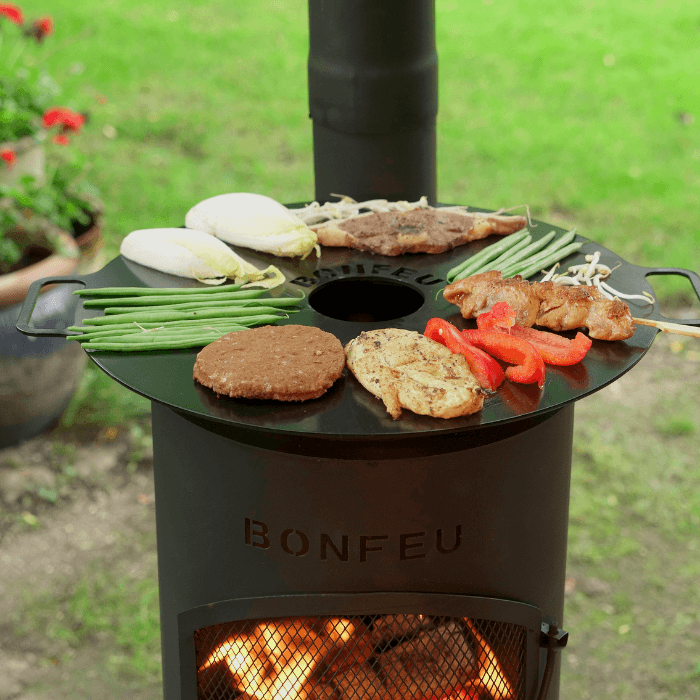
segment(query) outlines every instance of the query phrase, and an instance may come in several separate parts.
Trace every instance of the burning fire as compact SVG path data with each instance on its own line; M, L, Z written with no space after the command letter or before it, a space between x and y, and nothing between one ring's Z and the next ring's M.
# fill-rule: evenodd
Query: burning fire
M504 673L493 650L478 632L470 619L464 618L465 623L474 636L479 652L478 678L474 682L475 687L481 687L495 700L510 700L513 695L513 690Z
M514 689L494 651L470 619L454 620L435 625L421 615L386 615L368 623L361 618L324 617L317 620L298 618L256 622L248 632L232 634L214 648L199 666L200 678L204 672L222 668L230 671L229 682L247 700L337 700L354 696L369 700L486 700L514 700Z

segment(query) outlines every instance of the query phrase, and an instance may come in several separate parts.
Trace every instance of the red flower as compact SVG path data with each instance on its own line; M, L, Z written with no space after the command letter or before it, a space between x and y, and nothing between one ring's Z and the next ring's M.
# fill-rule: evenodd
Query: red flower
M64 107L54 107L49 109L43 114L42 121L44 128L48 129L55 126L59 126L59 131L52 139L54 143L61 145L66 145L70 142L66 134L68 132L79 132L85 122L85 117L81 114Z
M47 15L33 21L32 27L29 33L40 43L45 37L52 34L54 30L54 24L52 18Z
M0 153L0 158L7 163L6 167L11 167L16 161L16 154L13 150L7 149L3 149Z
M62 131L70 131L79 132L85 121L84 116L67 108L61 107L54 107L47 110L44 114L42 120L44 128L50 128L57 125L61 126Z
M19 25L23 24L23 15L21 9L15 5L9 4L0 4L0 16L5 16L12 22Z

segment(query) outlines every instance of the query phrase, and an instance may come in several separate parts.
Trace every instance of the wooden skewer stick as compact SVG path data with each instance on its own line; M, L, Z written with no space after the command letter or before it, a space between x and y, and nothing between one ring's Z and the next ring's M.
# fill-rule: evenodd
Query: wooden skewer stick
M696 328L691 326L680 324L657 321L649 319L632 318L635 324L648 326L657 328L663 332L688 336L698 338L700 338L700 328Z

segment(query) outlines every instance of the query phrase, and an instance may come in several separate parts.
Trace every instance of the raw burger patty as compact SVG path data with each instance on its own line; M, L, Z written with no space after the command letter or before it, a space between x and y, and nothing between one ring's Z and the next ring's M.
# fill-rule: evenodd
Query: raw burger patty
M206 346L198 353L193 374L195 380L210 388L220 396L287 401L303 401L316 398L325 393L341 375L345 364L345 354L341 343L335 336L317 328L298 325L268 326L230 333Z

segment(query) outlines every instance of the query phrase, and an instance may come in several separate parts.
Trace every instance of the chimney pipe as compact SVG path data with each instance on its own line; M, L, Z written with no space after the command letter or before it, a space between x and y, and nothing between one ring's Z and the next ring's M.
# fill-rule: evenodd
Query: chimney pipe
M348 195L359 201L376 198L413 201L425 195L431 204L436 204L437 55L435 45L435 17L434 0L309 0L310 48L308 64L310 115L313 121L315 199L322 203L334 199L333 194Z

